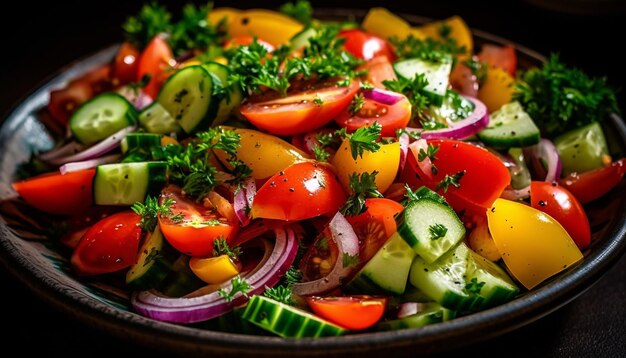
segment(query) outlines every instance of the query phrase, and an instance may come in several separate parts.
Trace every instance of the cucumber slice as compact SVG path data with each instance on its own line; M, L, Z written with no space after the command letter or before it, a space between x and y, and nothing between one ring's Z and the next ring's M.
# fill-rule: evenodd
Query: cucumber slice
M509 156L516 162L516 166L508 167L509 172L511 179L511 187L516 190L525 188L529 186L531 182L531 176L527 166L525 162L523 152L521 148L510 148L508 152Z
M309 39L313 37L317 34L317 30L312 26L308 26L301 31L294 35L290 40L290 46L293 51L301 49L308 46L309 42Z
M230 116L235 107L239 106L239 105L243 99L243 95L238 85L228 86L228 78L230 70L227 66L216 62L209 62L201 66L207 70L212 77L213 85L213 91L211 105L209 112L213 118L212 126L216 126L224 123Z
M422 194L420 199L412 201L398 217L398 233L419 256L428 263L432 263L447 252L450 248L456 245L465 235L465 227L451 207L445 203L443 198L428 189L424 188L417 192ZM432 198L436 195L438 199Z
M585 126L565 133L555 138L554 143L560 155L563 167L563 177L575 171L580 173L603 167L604 166L603 157L608 156L608 146L602 128L598 122L593 123Z
M394 320L381 322L375 326L377 330L385 331L409 328L419 328L430 324L443 322L455 318L455 312L445 308L437 303L426 303L422 311L409 316Z
M515 297L519 291L518 287L516 286L506 272L497 265L471 250L470 251L470 259L468 262L467 281L471 283L473 281L482 285L478 294L483 298L477 308L483 309L495 306L509 301Z
M129 287L134 290L146 290L154 288L164 280L172 269L173 263L177 257L175 250L165 241L158 225L152 233L147 233L146 237L140 249L136 264L132 265L126 275L126 282Z
M147 195L157 195L166 183L167 163L163 162L141 162L139 163L125 163L101 165L97 167L93 183L94 202L98 205L131 205L137 202L143 202Z
M478 137L487 145L496 148L525 147L539 143L540 137L540 131L528 114L524 110L520 103L516 101L504 105L498 110L492 114L488 127L477 133Z
M189 134L209 128L214 118L210 115L209 111L212 101L213 86L212 77L203 66L198 65L186 67L172 75L164 84L158 96L157 102L173 117L184 131Z
M420 257L416 257L412 265L409 279L411 284L419 289L441 305L447 308L458 311L464 311L472 307L477 298L465 291L468 262L470 259L470 249L462 242L433 263L429 263Z
M161 141L162 135L158 134L144 133L130 133L121 141L121 150L123 154L137 150L149 152L152 147L161 145Z
M357 293L365 293L374 294L384 292L389 292L395 294L403 294L405 290L408 276L415 253L413 249L402 239L398 233L394 233L381 248L356 275L347 285L347 290Z
M410 80L414 79L416 75L423 74L428 82L424 89L424 94L428 96L432 104L436 106L441 106L445 97L449 82L449 78L452 68L452 57L444 57L440 62L433 62L420 59L409 59L396 62L393 66L397 76Z
M433 121L447 125L467 118L474 110L474 104L454 90L448 89L446 92L445 97L441 106L431 106L425 111L424 115L429 121Z
M263 296L254 295L249 301L242 317L252 323L266 330L285 338L290 338L336 336L343 334L346 330L332 323L311 314L305 311L276 301Z
M72 134L77 141L86 145L90 145L100 141L127 127L136 123L137 119L137 113L133 105L122 96L116 93L105 93L95 97L81 105L73 114L70 120L69 124Z
M168 135L172 133L178 133L182 131L176 120L170 114L167 110L156 101L141 112L139 116L139 123L147 132L152 133Z

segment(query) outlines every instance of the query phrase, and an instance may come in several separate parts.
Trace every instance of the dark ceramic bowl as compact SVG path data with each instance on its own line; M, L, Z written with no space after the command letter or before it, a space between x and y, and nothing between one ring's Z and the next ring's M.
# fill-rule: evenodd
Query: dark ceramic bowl
M51 89L63 85L66 81L110 60L116 52L118 46L112 46L62 69L54 78L28 96L7 118L0 131L0 215L0 254L5 267L43 299L67 314L123 338L154 347L159 347L182 353L236 356L319 356L331 354L366 352L370 357L382 354L415 354L446 350L493 337L518 328L552 312L575 298L596 282L617 260L626 249L626 198L623 184L611 195L588 208L594 231L594 240L583 262L546 282L533 291L524 293L509 303L478 313L418 329L409 329L387 332L358 334L332 338L289 340L273 337L265 337L231 334L159 322L137 315L129 310L128 295L107 282L79 279L72 274L67 261L68 253L47 237L47 228L55 219L36 212L16 199L11 186L18 164L27 160L31 152L49 149L53 143L37 111L45 106ZM619 117L613 116L606 123L612 153L624 153L626 148L626 128ZM524 68L540 64L545 57L524 47L516 45L520 66ZM348 10L316 11L318 17L336 20L363 16L363 12ZM479 31L473 31L476 42L504 44L510 41ZM423 23L426 19L413 16L406 16L412 23Z

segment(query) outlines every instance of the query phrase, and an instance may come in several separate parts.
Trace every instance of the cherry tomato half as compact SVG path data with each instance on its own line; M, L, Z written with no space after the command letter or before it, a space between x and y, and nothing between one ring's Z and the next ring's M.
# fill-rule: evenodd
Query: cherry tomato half
M92 181L95 174L95 169L87 169L66 174L54 173L41 175L21 181L13 183L13 187L20 195L27 202L32 206L47 213L61 215L71 215L81 213L92 205Z
M510 45L500 46L489 44L482 45L482 49L478 56L479 60L486 63L490 66L500 68L504 70L512 76L515 76L517 64L517 58L514 47Z
M166 40L158 34L146 47L141 55L139 62L136 81L140 81L144 75L150 75L150 82L144 87L143 92L155 100L161 87L167 78L172 73L171 69L175 67L176 63L171 49Z
M395 59L394 53L388 42L381 38L372 34L367 33L357 29L341 31L338 37L347 39L344 44L345 49L359 59L370 60L377 56L385 56L392 63Z
M581 203L586 204L603 196L616 186L621 180L626 172L626 157L614 162L609 166L582 173L572 173L560 181L561 185L572 193Z
M361 127L370 125L377 121L382 127L381 136L395 136L395 130L406 127L409 122L411 115L411 104L405 96L394 93L394 95L399 95L403 97L396 103L392 105L387 105L367 98L361 109L354 115L347 109L342 112L335 120L337 124L348 129L350 133Z
M128 267L135 263L142 231L138 225L141 220L140 216L131 211L125 211L105 218L99 221L86 232L78 244L72 255L71 260L72 267L81 275L94 275L114 272Z
M307 219L322 215L335 213L344 202L346 198L343 190L332 171L322 164L307 162L294 164L273 176L258 190L252 205L251 214L252 218L261 218L291 221Z
M212 195L208 195L204 205L197 202L191 198L184 196L180 188L174 185L170 185L163 189L160 199L161 203L166 199L172 199L173 203L170 208L174 216L182 216L177 220L173 220L169 217L159 216L159 226L164 236L171 245L182 253L192 256L209 256L213 250L213 241L221 237L229 243L236 233L238 228L238 224L231 206L229 211L225 198L209 200Z
M371 327L379 321L384 313L387 302L386 298L368 296L366 295L356 295L352 296L333 296L323 297L313 296L307 298L307 303L316 314L325 319L347 329L354 330L361 330Z
M391 63L387 57L383 55L379 55L366 62L366 63L360 66L360 69L366 70L367 72L366 82L372 85L377 88L386 89L385 84L384 86L383 81L388 80L396 80L397 78L395 72Z
M337 78L315 83L310 82L296 83L290 89L287 97L281 97L275 93L252 96L240 107L241 114L257 127L273 134L284 136L304 133L321 127L329 122L348 106L359 88L358 82L353 80L347 88L337 85Z
M137 72L138 70L140 53L138 49L128 42L124 42L116 54L113 71L113 77L118 80L120 84L125 84L133 82L137 79Z
M561 224L581 250L590 245L591 236L590 225L586 214L582 206L576 198L566 189L555 183L551 183L542 181L532 181L530 188L531 207L546 213Z

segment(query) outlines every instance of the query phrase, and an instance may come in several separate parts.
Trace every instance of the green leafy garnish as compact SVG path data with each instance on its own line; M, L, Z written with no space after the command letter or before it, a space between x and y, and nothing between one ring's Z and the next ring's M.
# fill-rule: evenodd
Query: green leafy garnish
M230 248L228 244L224 238L221 237L213 241L213 256L215 257L223 255L227 255L232 259L236 259L241 253L241 247Z
M306 25L310 24L313 18L313 9L309 1L305 0L298 0L294 2L289 2L284 4L280 6L279 11L288 16L293 18L298 21Z
M363 213L367 208L365 205L365 198L379 198L383 196L378 190L375 180L376 176L379 172L375 171L371 173L364 172L360 175L356 173L352 173L349 178L349 183L352 193L340 210L342 214L353 216Z
M430 107L430 100L424 93L424 88L429 84L424 74L418 74L412 79L399 78L396 80L384 80L383 85L389 90L404 94L408 99L411 104L411 114L412 118L418 117L424 117L424 113Z
M482 289L482 288L485 284L485 282L481 281L482 282L478 282L477 278L473 277L470 282L466 284L465 289L466 292L479 295Z
M427 61L440 63L446 61L452 61L454 57L468 52L463 46L459 47L453 38L447 37L442 41L430 38L422 40L417 38L412 35L410 35L404 39L400 39L392 36L389 40L395 50L396 55L401 59L419 59Z
M316 144L313 148L313 152L316 160L319 161L323 162L327 161L330 156L330 153L329 153L320 146Z
M428 157L431 162L431 170L433 175L437 175L439 169L435 166L434 162L436 161L436 154L439 150L439 146L438 145L434 145L429 143L426 150L422 148L420 148L418 155L418 161L423 162Z
M442 188L443 188L444 194L448 190L450 185L454 186L454 187L458 188L460 187L460 183L459 182L466 172L467 171L463 170L451 175L446 174L444 178L436 185L436 189L437 191Z
M169 32L171 25L171 15L164 6L159 5L155 3L151 3L143 6L140 11L136 16L128 18L122 26L126 40L130 42L135 46L140 49L144 48L154 37L161 33Z
M292 286L295 284L300 282L302 278L302 274L299 270L292 266L285 274L285 275L281 280L281 284L276 286L272 288L266 287L266 288L263 294L266 297L270 298L288 305L294 305L295 301L293 297L293 293Z
M245 279L237 275L231 281L231 288L229 292L222 288L218 290L218 294L222 297L228 302L230 302L233 300L237 293L240 293L247 298L247 294L252 287Z
M447 227L441 224L433 224L435 225L430 225L428 229L430 234L430 239L432 240L436 240L441 238L445 236L448 230Z
M348 108L349 113L353 116L355 116L362 108L365 103L365 99L363 95L364 94L358 93L360 94L355 95Z
M350 267L354 267L358 266L359 262L360 262L358 254L354 255L351 255L347 253L344 253L342 257L342 263L344 268Z
M484 63L479 61L475 56L471 56L462 62L463 65L470 69L471 73L475 76L479 83L482 83L486 78L488 70L488 65Z
M352 156L355 161L358 157L362 158L364 151L375 152L379 150L381 145L377 141L381 134L382 126L378 122L374 122L371 126L365 126L359 128L351 134L347 134L346 137L348 138Z
M541 131L552 137L572 129L580 127L593 122L603 122L612 112L619 113L615 91L608 86L604 78L593 78L578 69L568 67L561 62L557 54L552 54L548 61L540 68L529 69L520 76L521 81L515 84L513 99L519 101Z
M167 217L174 222L179 222L183 219L181 213L174 215L171 210L171 205L175 202L170 198L166 198L161 205L158 199L151 196L147 196L144 203L138 202L134 203L131 208L137 215L142 216L139 225L145 232L153 232L158 222L158 217L161 216Z

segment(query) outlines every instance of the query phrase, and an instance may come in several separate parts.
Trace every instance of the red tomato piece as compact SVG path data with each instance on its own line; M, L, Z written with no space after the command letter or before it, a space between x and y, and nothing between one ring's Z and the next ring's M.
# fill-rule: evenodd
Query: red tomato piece
M368 328L377 323L383 316L387 303L386 298L363 295L354 295L352 296L333 296L323 297L313 296L307 298L307 303L316 314L325 319L342 327L352 330L360 330Z
M473 73L471 69L463 63L458 63L454 68L450 76L450 85L461 94L473 97L477 97L478 93L479 85L477 76Z
M131 83L137 79L137 73L139 65L140 51L129 42L124 42L121 46L115 58L114 63L113 77L121 84Z
M359 261L362 266L369 261L379 250L397 229L395 219L395 215L403 211L404 206L392 200L384 198L369 198L364 202L368 210L356 216L347 216L347 220L352 226L359 240L360 251L359 256Z
M36 208L47 213L61 215L71 215L81 213L92 205L92 181L95 174L95 169L88 169L65 174L56 173L44 174L11 184L13 187L27 203Z
M359 67L367 71L367 77L365 81L370 84L377 88L386 89L385 84L384 86L383 81L388 80L396 80L397 78L394 70L392 65L387 56L381 55L373 58L364 64Z
M322 164L307 162L294 164L267 180L263 186L258 190L253 202L251 213L252 218L261 218L294 221L307 219L326 214L334 214L345 201L346 197L341 185L332 171Z
M243 46L247 46L251 45L254 41L255 37L251 36L237 36L232 38L225 43L223 47L225 49L229 49L235 47ZM271 44L261 39L256 38L256 41L261 45L269 52L275 51L275 47Z
M542 181L532 181L530 188L531 207L546 213L561 224L581 250L590 245L591 236L590 225L586 214L580 202L566 189L560 186L556 183L550 183Z
M585 204L604 196L620 182L626 172L626 157L614 162L609 166L582 173L572 173L560 181L560 185L570 191L581 203Z
M357 29L341 31L338 37L345 38L344 48L357 58L366 60L367 61L372 59L377 56L385 56L392 63L395 59L394 53L388 42L381 38L372 34L367 33Z
M72 255L71 260L72 267L81 275L94 275L115 272L128 267L136 262L142 230L138 225L141 220L140 216L131 211L126 211L112 215L99 221L85 233Z
M303 255L298 267L302 273L304 282L316 280L326 276L331 272L335 264L339 254L339 251L336 242L332 239L332 235L328 227L325 227Z
M152 98L156 98L161 87L167 78L172 72L171 70L177 65L172 52L166 40L161 36L155 36L146 47L141 55L139 62L136 81L140 81L144 75L150 75L150 82L144 87L143 91Z
M508 72L511 76L515 76L517 64L517 58L514 47L510 45L500 46L489 44L484 44L481 51L478 55L479 61L487 63L491 67L495 67L500 68Z
M161 203L168 198L174 200L170 208L173 214L182 217L178 220L173 220L169 217L159 216L159 225L162 233L169 243L180 252L190 256L202 257L211 255L214 247L213 241L219 238L223 238L229 243L235 235L238 229L238 224L234 215L229 219L225 215L231 216L224 199L215 193L204 198L205 206L188 197L184 196L180 188L174 185L170 185L162 190L160 201ZM222 198L210 200L213 195Z
M395 136L395 130L406 127L410 120L411 114L411 104L405 96L398 94L403 97L398 102L392 105L388 105L369 99L365 99L365 102L361 109L353 116L347 108L335 119L336 123L342 127L347 128L348 132L352 132L363 126L368 126L377 121L382 127L381 134L383 137L388 136Z
M347 107L359 88L359 83L353 80L348 87L337 86L338 79L330 79L325 81L316 83L306 82L294 84L290 89L287 97L281 97L275 93L250 97L240 108L241 114L257 127L270 133L283 136L299 134L314 130L327 124Z

